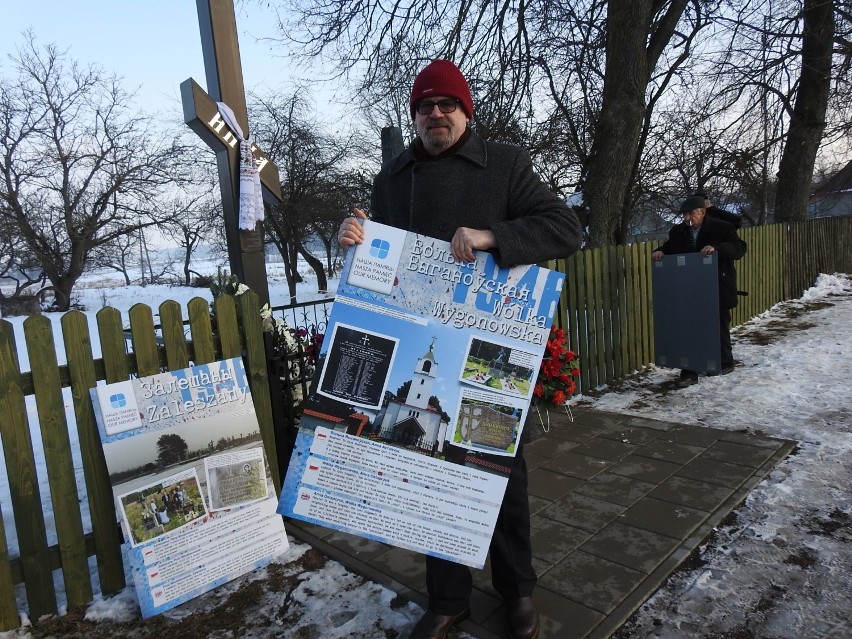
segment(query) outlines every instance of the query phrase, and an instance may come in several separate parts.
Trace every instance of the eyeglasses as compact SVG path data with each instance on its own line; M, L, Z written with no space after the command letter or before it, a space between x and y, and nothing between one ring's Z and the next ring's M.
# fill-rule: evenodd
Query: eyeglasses
M435 106L437 105L441 113L447 114L455 111L459 103L459 99L444 99L437 101L423 100L417 103L416 108L417 113L421 115L430 115L433 111Z

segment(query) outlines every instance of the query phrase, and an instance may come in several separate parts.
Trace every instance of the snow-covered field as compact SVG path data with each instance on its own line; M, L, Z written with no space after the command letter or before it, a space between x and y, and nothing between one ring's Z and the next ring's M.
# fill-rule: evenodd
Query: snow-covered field
M663 395L654 391L661 381L673 377L673 370L653 368L616 387L574 400L589 402L602 409L796 440L800 449L780 464L701 550L701 566L676 573L618 634L623 639L651 638L804 639L852 637L852 427L852 355L852 280L844 275L823 276L801 299L782 303L734 332L735 357L742 362L731 375L704 379L696 386ZM293 555L243 581L239 580L167 614L165 623L178 625L203 614L211 636L337 638L406 636L420 612L414 604L397 600L392 592L352 575L335 562L325 562L306 546L291 541ZM85 614L95 624L79 635L58 624L51 628L50 637L117 636L135 628L143 637L163 636L139 620L135 594L131 586L110 600L98 597ZM116 308L142 301L155 307L165 298L183 302L197 295L209 298L209 292L199 289L113 286L105 296ZM213 622L209 611L226 608L238 629L230 635ZM96 312L104 295L94 287L81 292L82 302ZM232 599L253 586L258 586L245 612L234 608ZM49 636L35 629L4 633L0 637ZM0 503L7 503L5 477L0 472ZM285 594L269 584L289 584ZM7 532L11 523L4 508ZM299 557L290 567L284 562Z

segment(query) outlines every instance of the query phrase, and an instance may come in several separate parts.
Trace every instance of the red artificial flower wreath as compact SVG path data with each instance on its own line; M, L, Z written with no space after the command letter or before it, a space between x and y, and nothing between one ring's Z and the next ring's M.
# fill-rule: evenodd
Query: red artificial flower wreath
M567 333L562 329L551 328L544 355L534 389L534 396L556 405L565 405L576 390L576 384L573 378L580 374L579 361L579 356L569 349L566 344Z

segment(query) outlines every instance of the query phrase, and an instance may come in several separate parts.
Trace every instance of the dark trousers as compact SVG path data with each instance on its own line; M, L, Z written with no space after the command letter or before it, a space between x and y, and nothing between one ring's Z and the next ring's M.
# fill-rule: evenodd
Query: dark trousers
M527 470L521 443L515 457L501 508L499 512L489 551L491 564L492 584L497 592L506 600L512 600L531 595L538 579L532 566L532 553L530 537L530 517L527 490ZM433 613L441 615L457 614L468 607L472 586L472 576L469 568L465 565L427 556L427 589L429 596L429 608Z
M731 313L730 309L724 308L720 308L720 333L721 355L721 364L722 368L733 366L733 358L730 331Z

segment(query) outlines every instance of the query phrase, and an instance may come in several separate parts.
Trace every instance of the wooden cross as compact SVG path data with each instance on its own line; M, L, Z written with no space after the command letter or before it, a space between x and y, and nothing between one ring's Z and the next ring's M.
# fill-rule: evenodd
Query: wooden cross
M243 81L233 0L196 0L207 84L209 95L190 77L180 85L185 121L216 153L229 257L232 272L259 296L261 304L269 302L269 298L263 242L262 223L258 223L253 231L239 229L239 139L224 121L219 113L217 102L223 102L233 111L245 137L249 135L247 108ZM278 169L263 151L253 147L252 151L259 168L264 204L273 205L282 201Z

